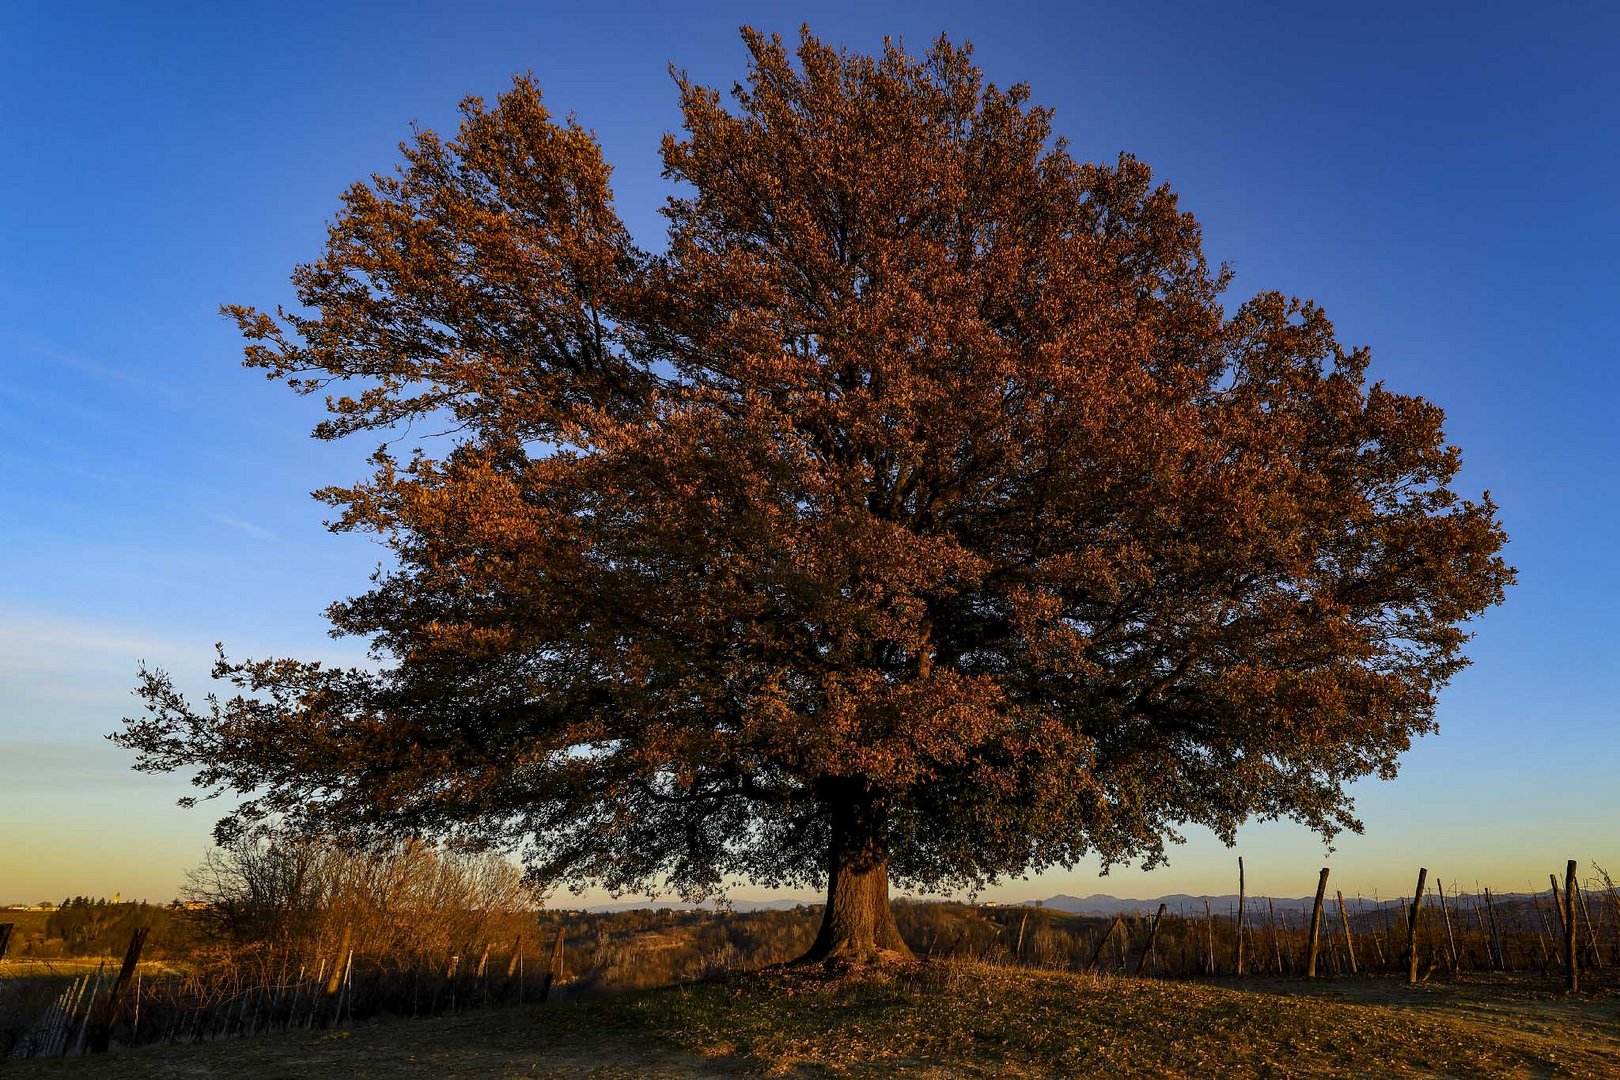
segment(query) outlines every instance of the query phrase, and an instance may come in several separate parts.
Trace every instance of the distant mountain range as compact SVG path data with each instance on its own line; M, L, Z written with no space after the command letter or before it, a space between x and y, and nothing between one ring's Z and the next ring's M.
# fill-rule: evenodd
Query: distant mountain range
M1171 894L1149 899L1118 898L1108 894L1094 894L1083 897L1058 894L1041 900L1009 901L987 906L1012 907L1036 907L1074 914L1104 916L1154 913L1162 902L1170 913L1190 915L1202 914L1206 900L1213 914L1228 915L1236 911L1238 894L1207 895ZM715 910L724 906L736 911L783 910L819 904L821 898L784 898L780 899L733 899L726 905L710 902L695 904L680 901L640 900L591 905L583 910L596 913L610 913L635 910ZM1249 895L1245 906L1251 913L1266 910L1267 903L1279 914L1310 912L1315 896L1284 898ZM1346 906L1351 913L1360 913L1399 903L1403 898L1346 897ZM1447 904L1468 911L1481 901L1471 893L1458 897L1447 892ZM1492 894L1496 900L1506 903L1527 899L1523 893ZM1331 890L1325 900L1331 911L1336 909L1336 898ZM1435 901L1432 890L1425 902L1425 909Z
M1238 894L1208 895L1173 894L1149 899L1124 899L1105 894L1094 894L1084 897L1059 894L1042 900L1023 901L1000 906L1031 906L1077 914L1109 916L1120 914L1152 914L1162 902L1169 912L1190 915L1203 912L1205 900L1214 914L1229 914L1236 911ZM1254 912L1265 910L1268 903L1278 913L1309 912L1314 904L1314 896L1284 898L1249 895L1246 902L1247 911ZM1352 913L1370 911L1404 902L1405 898L1387 898L1345 897L1345 906ZM1458 897L1448 893L1445 900L1449 906L1471 909L1483 901L1471 893ZM1515 902L1527 899L1523 893L1508 894L1493 894L1493 899L1502 903ZM1324 901L1330 909L1336 909L1337 899L1330 890ZM1425 899L1425 909L1436 901L1432 889Z
M1202 913L1206 900L1214 913L1225 914L1236 909L1238 898L1236 894L1210 895L1172 894L1149 899L1118 898L1107 894L1094 894L1084 897L1059 894L1042 900L1030 900L1002 906L1028 906L1059 910L1067 913L1108 916L1119 914L1154 913L1162 902L1171 913ZM1315 897L1299 898L1268 898L1277 911L1310 910ZM1248 903L1255 903L1256 897L1250 897ZM1353 911L1356 903L1349 900Z
M590 905L583 910L595 913L611 913L635 910L716 910L725 906L736 911L778 910L790 910L796 907L819 903L819 900L786 898L766 900L733 899L726 904L711 902L696 904L680 901L642 900Z

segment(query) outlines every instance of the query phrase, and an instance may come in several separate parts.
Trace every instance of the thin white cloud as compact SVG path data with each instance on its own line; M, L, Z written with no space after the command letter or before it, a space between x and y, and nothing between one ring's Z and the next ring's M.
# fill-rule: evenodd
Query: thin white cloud
M99 738L64 739L57 741L30 739L13 740L0 734L0 754L8 764L8 795L28 791L43 792L86 789L92 785L186 791L174 777L135 772L131 767L133 755Z
M280 538L276 533L259 525L230 516L211 513L207 516L216 522L237 530L259 540L269 542L279 542Z
M151 655L169 655L193 650L197 645L141 629L28 613L0 612L0 679L21 672L69 672L87 669L103 670L112 662L128 668L130 659Z
M4 327L0 332L17 348L64 368L98 379L117 383L159 400L168 407L175 408L182 406L183 398L178 388L173 384L90 358L76 351L65 348L27 333Z
M56 687L52 696L76 697L75 684L85 676L113 672L126 679L133 671L135 662L144 660L159 664L195 661L205 666L213 658L215 638L178 633L170 629L86 620L43 613L0 609L0 699L4 699L7 682L26 680L33 688ZM300 654L331 663L369 667L370 662L357 642L345 649L326 642L311 652L308 641L251 642L230 638L232 656Z

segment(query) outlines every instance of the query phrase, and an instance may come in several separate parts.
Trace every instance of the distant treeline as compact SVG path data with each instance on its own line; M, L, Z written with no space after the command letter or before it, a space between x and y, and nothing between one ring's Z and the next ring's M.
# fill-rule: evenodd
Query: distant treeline
M13 957L46 960L59 958L121 955L136 928L148 929L147 957L190 956L198 946L202 935L194 915L177 904L164 906L81 896L64 899L59 907L49 912L0 912L0 922L14 921L18 924L7 953Z

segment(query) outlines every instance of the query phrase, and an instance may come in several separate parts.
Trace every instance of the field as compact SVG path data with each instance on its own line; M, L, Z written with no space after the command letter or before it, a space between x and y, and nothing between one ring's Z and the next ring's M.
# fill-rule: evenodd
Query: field
M383 1021L343 1030L307 1032L15 1064L6 1070L17 1077L250 1077L260 1080L324 1075L359 1080L387 1077L640 1077L897 1075L910 1077L1100 1075L1123 1076L1612 1076L1620 1074L1620 1000L1610 985L1568 1000L1544 977L1497 975L1409 988L1387 979L1182 981L1102 977L936 960L881 979L851 980L782 972L740 974L580 1004L497 1008L432 1019Z
M1254 904L1246 976L1234 976L1235 921L1209 911L1114 918L1037 909L905 902L895 908L903 934L924 961L863 982L774 966L806 949L820 913L813 908L716 914L696 911L542 912L526 915L523 946L472 937L456 947L466 964L428 954L415 966L385 968L382 952L356 957L354 982L334 999L318 994L322 955L222 952L183 917L170 918L153 959L143 961L141 1006L113 1039L116 1053L9 1063L1 1068L18 1076L430 1077L855 1076L1298 1076L1303 1075L1620 1076L1620 907L1614 890L1593 888L1592 920L1582 920L1583 992L1568 997L1548 909L1524 894L1423 906L1415 933L1422 984L1404 986L1407 915L1394 904L1352 908L1323 927L1317 980L1307 980L1307 915L1295 900ZM22 955L0 964L0 1025L14 1041L72 980L117 956L56 956L69 942L43 935L32 927ZM117 938L137 912L95 910L105 929L81 937L87 949ZM557 972L549 1006L536 1008L539 986Z

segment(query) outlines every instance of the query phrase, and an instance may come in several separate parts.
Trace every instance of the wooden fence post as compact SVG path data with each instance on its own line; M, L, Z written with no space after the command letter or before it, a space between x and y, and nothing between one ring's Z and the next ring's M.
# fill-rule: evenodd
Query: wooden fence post
M564 957L565 928L559 926L549 963L541 984L539 999L542 1004L548 1000L552 985L561 977Z
M319 1005L319 1011L324 1017L323 1023L330 1025L336 1022L334 1006L338 1004L336 1000L343 983L345 957L350 953L352 938L352 925L345 925L342 938L323 988L324 996Z
M1326 885L1329 877L1329 867L1323 867L1320 872L1318 885L1315 895L1310 923L1306 971L1306 978L1315 978L1319 945L1320 925Z
M1551 931L1546 921L1543 907L1540 901L1539 893L1532 892L1531 897L1536 912L1538 928L1536 930L1538 944L1542 958L1542 970L1544 975L1550 970L1551 960L1546 940L1551 936Z
M83 1052L89 1032L95 1013L105 967L105 961L98 963L94 983L85 1002L85 1010L80 1020L78 1034L74 1044L74 1051Z
M347 951L344 963L341 989L333 1022L333 1026L341 1026L344 1008L347 1003L351 1021L353 1014L352 966L354 952L351 946Z
M1147 961L1154 951L1158 932L1167 908L1167 904L1161 902L1150 929L1147 943L1139 958L1135 973L1138 978L1142 975Z
M1215 933L1212 909L1208 899L1204 899L1204 904L1206 915L1207 950L1208 964L1207 974L1212 977L1217 974L1217 967L1215 953Z
M1595 967L1602 968L1603 962L1598 940L1595 934L1586 897L1585 891L1577 882L1576 895L1583 920L1585 924L1588 946L1591 958Z
M0 923L0 959L4 959L8 950L9 942L14 927L14 923Z
M1420 868L1412 905L1408 914L1407 943L1408 969L1408 985L1416 985L1418 981L1418 965L1417 932L1420 918L1421 904L1426 886L1427 868Z
M112 1028L121 1018L125 995L138 966L141 952L149 930L141 926L133 931L121 969L107 997L98 1010L93 1024L89 1041L89 1050L97 1054L109 1051Z
M1345 941L1350 971L1352 975L1358 974L1358 967L1354 951L1351 925L1346 912L1342 891L1336 890L1336 894Z
M1108 942L1112 937L1116 928L1122 926L1122 916L1117 914L1110 923L1105 933L1098 943L1088 966L1087 971L1095 971L1099 965L1101 956Z
M1443 891L1443 883L1437 878L1436 886L1439 904L1441 909L1444 927L1447 935L1448 951L1452 971L1457 972L1457 958L1455 942L1451 923Z
M1483 889L1490 926L1490 946L1494 952L1497 970L1507 970L1505 954L1501 935L1494 911L1494 901L1491 890L1487 887Z
M1579 988L1579 961L1577 947L1577 928L1574 895L1576 889L1577 861L1572 859L1567 862L1564 896L1565 909L1563 915L1565 943L1566 985L1570 992L1577 992Z
M1240 890L1239 889L1236 925L1236 944L1235 973L1242 976L1245 972L1245 913L1246 887L1243 858L1239 856L1238 861Z
M1267 896L1267 909L1268 913L1267 926L1270 935L1277 973L1280 977L1284 972L1283 956L1276 922L1276 918L1273 900Z
M1478 881L1476 879L1476 891L1472 908L1475 919L1475 924L1480 941L1484 943L1486 964L1487 969L1494 969L1494 964L1489 943L1489 931L1486 925L1483 904ZM1474 954L1470 952L1471 960Z

